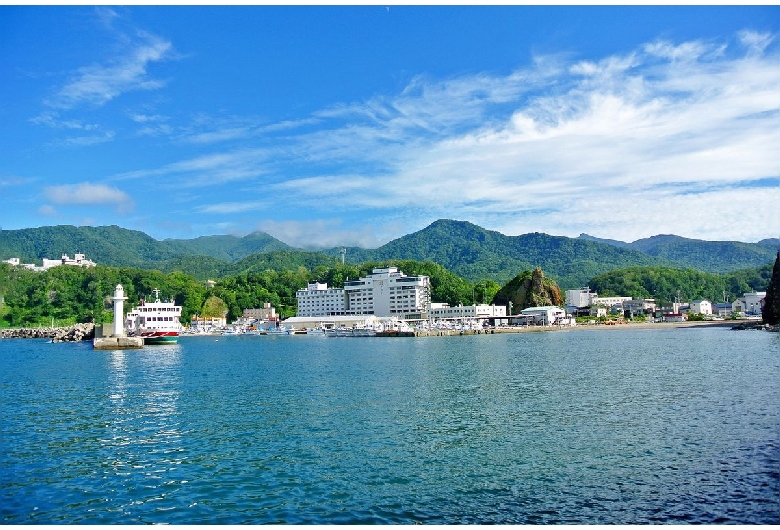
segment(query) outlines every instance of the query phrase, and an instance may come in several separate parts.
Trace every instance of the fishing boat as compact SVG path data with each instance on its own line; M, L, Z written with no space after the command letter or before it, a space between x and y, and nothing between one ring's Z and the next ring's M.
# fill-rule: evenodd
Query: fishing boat
M126 315L125 328L128 335L133 336L139 336L144 338L144 344L167 344L176 343L182 330L180 320L182 308L176 305L174 301L160 301L160 289L153 289L155 300L147 303L144 299Z

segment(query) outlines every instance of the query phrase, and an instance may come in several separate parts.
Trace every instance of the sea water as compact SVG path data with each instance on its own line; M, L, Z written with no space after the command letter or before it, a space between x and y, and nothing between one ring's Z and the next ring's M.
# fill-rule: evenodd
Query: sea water
M780 523L780 335L773 333L712 328L575 331L420 338L327 338L323 336L182 337L178 344L123 351L94 351L89 343L53 344L38 340L0 339L1 418L0 457L0 511L3 523L135 523L444 524L467 523Z

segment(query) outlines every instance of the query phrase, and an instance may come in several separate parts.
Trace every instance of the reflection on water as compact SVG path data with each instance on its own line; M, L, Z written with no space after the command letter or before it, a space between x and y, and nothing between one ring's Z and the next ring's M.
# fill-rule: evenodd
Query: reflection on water
M141 350L111 352L108 378L110 389L111 414L107 421L107 436L101 440L102 452L108 458L104 463L104 480L110 481L121 480L134 495L128 497L125 491L111 501L117 504L116 509L129 519L142 522L134 513L146 503L163 501L167 493L159 490L175 481L171 476L181 464L180 453L184 452L178 405L181 392L181 371L182 349L178 344L145 347Z

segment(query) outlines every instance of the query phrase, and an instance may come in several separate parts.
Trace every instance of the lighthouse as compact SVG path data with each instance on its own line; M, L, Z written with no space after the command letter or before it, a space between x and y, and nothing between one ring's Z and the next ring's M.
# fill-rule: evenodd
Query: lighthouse
M124 301L128 299L124 294L123 288L121 284L117 284L112 301L113 299L113 311L114 313L113 330L112 336L120 337L125 336L123 318L124 320L124 312L123 307Z

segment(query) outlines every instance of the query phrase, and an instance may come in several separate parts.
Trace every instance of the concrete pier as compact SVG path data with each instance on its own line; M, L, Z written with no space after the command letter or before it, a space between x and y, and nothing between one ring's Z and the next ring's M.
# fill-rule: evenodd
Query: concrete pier
M96 337L93 341L93 348L97 350L111 350L138 349L143 348L144 344L144 339L141 337Z

